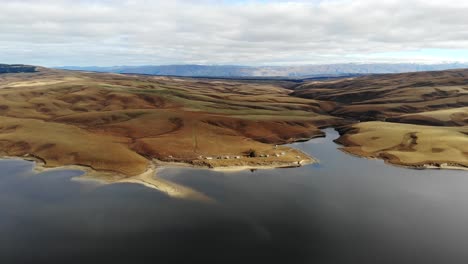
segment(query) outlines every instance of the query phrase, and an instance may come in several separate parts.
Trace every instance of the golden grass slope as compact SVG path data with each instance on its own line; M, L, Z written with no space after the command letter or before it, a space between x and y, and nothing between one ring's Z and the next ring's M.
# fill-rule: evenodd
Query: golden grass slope
M462 107L460 108L455 108L439 110L422 112L411 114L407 114L387 119L387 121L398 122L403 123L422 124L438 126L468 126L468 107Z
M362 122L339 129L342 136L338 141L345 145L344 150L360 156L382 158L391 163L408 166L421 166L425 164L430 164L440 166L448 164L459 166L468 166L468 144L467 140L468 110L468 69L445 71L374 75L328 81L315 81L306 83L297 87L293 95L303 98L309 98L319 101L335 101L335 107L327 112L332 115L351 119ZM366 121L390 121L388 122L364 122Z
M441 127L417 126L382 123L361 123L343 131L347 133L340 141L346 145L349 152L360 155L382 157L396 164L410 165L451 163L466 166L466 131L468 96L468 70L371 76L320 82L307 82L293 89L297 84L293 82L266 80L262 81L224 80L77 72L39 68L37 73L0 74L0 153L11 156L32 156L44 161L46 166L83 165L99 171L108 171L131 177L146 172L155 159L168 162L183 162L201 166L218 167L243 167L288 166L314 161L304 153L285 147L274 148L274 145L322 136L321 127L349 124L345 119L372 120L392 120L396 122L432 125ZM247 157L252 148L259 157ZM407 147L408 135L411 144ZM446 128L440 126L462 126Z
M294 95L303 98L309 98L320 101L333 101L337 105L329 113L336 116L351 118L362 121L381 120L406 114L464 107L468 106L468 70L456 70L432 72L426 72L374 75L330 81L310 82L301 85L295 89Z
M5 155L16 156L30 155L43 160L46 166L83 165L99 170L111 171L130 176L141 174L146 171L152 159L184 162L209 166L251 166L272 164L283 166L302 160L312 161L305 153L282 150L286 154L278 156L272 145L323 135L318 127L344 123L342 119L326 115L326 110L334 107L333 103L290 96L291 90L284 88L293 85L280 81L252 81L216 80L76 72L39 68L37 73L0 74L0 149ZM262 155L272 155L267 159L248 159L247 154L252 148Z
M98 135L70 125L63 124L31 119L24 119L5 117L0 117L0 151L9 156L19 156L32 155L44 161L47 166L52 167L66 165L80 165L90 167L96 170L113 171L128 175L135 175L147 169L148 162L145 158L127 148L128 139L122 137Z
M357 155L367 157L381 158L393 164L416 167L420 167L426 165L431 165L440 167L449 166L455 166L468 168L468 126L460 127L439 127L392 123L388 122L367 122L356 124L341 128L340 132L345 134L336 141L346 146L342 150Z

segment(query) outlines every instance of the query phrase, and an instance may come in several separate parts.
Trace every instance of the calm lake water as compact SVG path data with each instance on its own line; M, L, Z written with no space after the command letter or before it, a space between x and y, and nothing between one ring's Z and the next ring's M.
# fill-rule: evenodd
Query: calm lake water
M79 175L78 171L51 171L34 175L32 162L9 160L0 161L0 263L239 263L468 263L468 173L464 171L434 170L412 170L385 165L382 161L361 159L342 153L332 141L338 135L333 129L327 129L327 138L292 145L322 160L320 164L291 169L261 170L224 173L201 169L169 168L158 172L161 177L189 186L215 199L218 203L210 204L172 199L154 190L132 184L121 184L102 186L70 180Z

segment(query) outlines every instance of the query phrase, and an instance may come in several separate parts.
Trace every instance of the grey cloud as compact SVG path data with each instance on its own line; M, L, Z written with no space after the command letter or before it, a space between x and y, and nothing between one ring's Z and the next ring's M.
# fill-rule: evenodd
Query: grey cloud
M357 54L367 54L431 48L468 48L468 16L468 4L461 1L405 0L376 1L372 0L333 0L318 2L299 1L295 2L277 1L268 3L250 2L239 4L220 3L220 1L147 1L143 0L115 1L29 0L21 1L9 0L2 4L0 11L0 61L8 63L32 63L46 65L91 65L198 63L213 64L315 63L342 62ZM368 60L373 58L363 56Z

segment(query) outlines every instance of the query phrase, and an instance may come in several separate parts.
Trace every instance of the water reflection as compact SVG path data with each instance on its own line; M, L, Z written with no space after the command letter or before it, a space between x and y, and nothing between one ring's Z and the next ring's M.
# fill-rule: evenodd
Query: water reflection
M33 164L23 161L0 161L0 263L94 263L101 262L126 263L186 263L190 262L223 263L466 263L467 257L468 232L464 225L468 222L468 174L463 171L411 170L386 165L381 161L361 159L341 153L331 140L338 135L332 130L327 130L327 138L292 145L319 158L320 164L291 169L263 170L235 172L220 172L198 169L170 168L159 171L161 177L189 186L216 199L219 203L209 204L172 199L156 191L134 184L120 184L101 187L77 182L68 180L80 174L75 171L54 171L34 175L30 172Z

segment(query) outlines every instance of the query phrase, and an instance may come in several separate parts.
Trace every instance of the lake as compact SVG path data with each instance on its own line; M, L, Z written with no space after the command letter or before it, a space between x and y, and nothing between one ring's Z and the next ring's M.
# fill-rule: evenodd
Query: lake
M159 171L160 177L188 186L213 198L216 202L210 203L173 199L155 190L134 184L100 185L96 183L74 180L82 172L67 170L55 170L36 174L32 172L34 163L20 160L0 160L0 263L250 263L468 263L468 172L451 170L418 170L395 167L378 160L368 160L348 155L340 151L333 141L338 135L333 129L326 129L327 137L291 145L318 158L321 163L298 168L229 172L184 168L166 168Z

